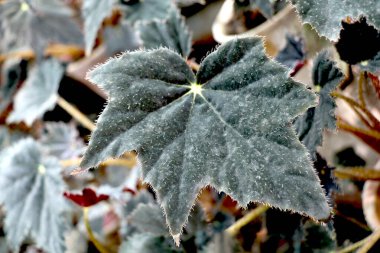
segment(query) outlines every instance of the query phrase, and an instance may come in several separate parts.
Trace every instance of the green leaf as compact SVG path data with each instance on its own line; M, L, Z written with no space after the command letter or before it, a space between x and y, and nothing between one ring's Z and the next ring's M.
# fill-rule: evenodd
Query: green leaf
M112 13L113 5L114 7L115 0L84 0L82 8L82 13L84 20L84 30L85 38L86 55L90 54L94 45L97 33L104 19Z
M56 59L47 59L40 63L31 70L27 79L24 85L16 95L14 103L14 109L7 119L7 123L11 123L25 121L26 125L31 125L35 120L43 115L47 111L51 109L55 106L59 84L64 73L64 68Z
M330 209L308 158L307 151L299 141L289 122L315 103L315 95L300 84L287 77L287 69L266 57L261 39L256 38L235 39L223 45L204 59L196 78L183 59L177 54L167 49L126 53L105 63L89 73L89 80L97 84L109 93L109 103L99 118L81 165L83 169L95 166L107 158L119 156L128 150L137 150L141 159L143 179L153 187L164 210L171 234L178 239L190 211L201 188L210 185L228 194L242 206L246 206L252 201L266 203L282 209L291 210L320 219L329 217Z
M153 0L140 0L136 3L125 5L120 5L124 13L126 20L133 24L140 20L148 21L156 19L160 19L162 20L166 18L169 12L173 5L173 2L170 0L159 0L161 1Z
M9 51L23 49L27 48L32 49L36 52L38 57L43 56L45 47L50 43L57 43L82 45L82 34L77 24L72 19L73 13L62 1L56 0L32 0L28 1L20 0L10 0L0 3L0 23L3 31L3 35L1 45L3 51Z
M78 157L81 155L84 150L84 145L83 140L79 138L79 134L77 130L73 125L62 122L49 122L44 125L44 131L41 137L40 141L43 147L49 155L57 157L61 159L70 159Z
M306 113L299 117L295 122L295 127L300 139L308 149L314 161L316 158L317 147L322 144L323 133L324 129L335 130L336 126L335 109L336 105L334 100L330 95L330 94L344 78L343 73L336 67L335 62L331 61L327 52L324 51L315 58L312 73L312 78L316 89L319 90L319 103L317 107L308 109Z
M337 0L289 0L295 5L300 16L304 23L308 23L315 28L320 35L324 36L333 41L337 41L339 37L339 33L341 29L341 22L348 17L358 20L361 15L366 16L369 23L380 29L380 1L376 0L359 1L355 0L343 0L345 1Z
M132 236L127 238L127 241L122 244L119 253L134 253L138 252L145 253L173 253L180 252L170 245L164 237L158 237L148 233L146 234L135 234Z
M163 20L155 20L147 22L139 22L137 26L139 33L139 35L143 43L144 48L148 49L152 49L160 47L167 47L179 53L185 57L189 55L191 48L191 36L183 18L177 8L172 7L169 15L167 19Z
M66 203L63 198L64 183L60 176L61 170L58 159L43 155L41 148L33 139L29 138L20 141L5 151L5 155L1 156L0 181L0 202L4 207L6 215L5 222L5 228L7 240L11 248L17 252L23 241L28 238L34 239L38 247L50 253L64 253L64 234L67 222L62 214L66 207Z

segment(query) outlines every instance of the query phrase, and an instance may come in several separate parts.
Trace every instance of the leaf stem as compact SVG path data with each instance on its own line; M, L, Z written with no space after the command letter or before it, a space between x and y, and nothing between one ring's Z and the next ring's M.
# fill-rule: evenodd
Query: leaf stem
M88 119L86 115L85 115L72 105L63 98L59 96L58 95L57 104L68 113L76 120L82 125L86 128L92 132L95 130L95 125L92 121Z
M88 207L83 207L83 217L86 229L90 240L94 245L100 253L109 253L107 249L97 240L91 228L88 215L89 209Z
M370 180L380 180L380 171L372 168L358 167L347 167L343 168L338 168L334 170L334 176L341 179L348 179L361 181Z
M376 230L369 236L367 241L365 241L364 245L359 249L358 253L367 253L375 244L380 238L380 230Z
M131 169L136 166L137 160L136 155L133 156L131 153L133 152L128 152L126 156L129 154L129 157L123 158L108 159L101 163L100 166L121 166L126 167ZM61 160L60 163L62 167L79 166L81 162L82 159L80 158L75 158L77 159Z
M371 235L359 241L344 248L336 252L337 253L347 253L351 252L360 247L367 242L372 234Z
M245 226L255 219L263 213L267 211L269 208L269 206L261 205L257 207L249 212L229 227L226 230L227 233L232 236L236 236L239 232L241 228Z

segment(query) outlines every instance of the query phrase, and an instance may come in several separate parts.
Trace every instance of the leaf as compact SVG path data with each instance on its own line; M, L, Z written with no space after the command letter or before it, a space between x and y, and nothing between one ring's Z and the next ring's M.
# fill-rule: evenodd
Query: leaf
M160 19L162 20L166 18L169 12L173 5L172 0L163 0L159 1L155 0L139 0L135 3L124 5L120 5L124 13L126 20L132 24L135 24L137 21L142 20L148 21L156 19Z
M299 137L302 142L308 149L314 161L316 158L317 147L322 144L323 133L324 129L335 130L336 128L336 120L334 111L336 106L334 99L330 95L330 94L344 78L342 72L335 66L335 62L330 60L326 50L318 55L314 61L312 76L313 82L317 90L319 89L319 103L317 107L308 109L306 113L299 117L295 122L295 127Z
M168 235L167 231L167 227L165 222L165 218L161 209L158 205L152 204L148 204L140 203L133 212L129 215L128 219L130 224L137 228L139 232L145 233L149 233L156 236L163 236Z
M112 10L116 0L83 0L82 13L84 20L84 28L86 51L86 56L90 54L93 48L98 31L104 19L112 13Z
M147 22L138 22L137 27L140 37L143 42L144 48L148 49L152 49L160 47L160 46L169 48L177 52L186 58L190 54L191 46L191 36L187 26L186 27L185 21L178 10L172 6L168 18L164 20L155 20Z
M135 31L132 27L127 21L124 20L117 25L113 26L106 26L103 32L103 37L107 52L110 56L120 52L136 50L139 48L141 42L140 42Z
M335 46L342 60L350 64L356 64L360 62L374 58L380 50L380 31L376 30L373 26L368 25L365 18L360 18L359 21L351 23L342 22L343 29L341 30L340 35L339 41L335 45Z
M180 8L187 7L188 7L195 4L200 4L205 5L206 3L206 1L204 0L175 0L176 5Z
M17 252L23 241L30 237L36 241L38 247L43 249L47 252L56 253L64 252L64 234L67 222L64 218L63 213L66 209L66 203L63 198L64 183L61 177L61 168L57 159L42 154L41 148L33 139L29 138L20 141L5 151L5 155L1 157L0 180L0 203L3 204L6 213L5 224L5 229L8 243L12 250Z
M307 23L314 27L320 35L324 36L333 41L337 41L339 37L339 33L341 29L341 22L348 17L355 19L359 19L360 16L366 16L370 24L374 25L375 27L380 28L380 2L376 0L359 1L353 0L343 0L345 1L337 0L290 0L295 6L304 24Z
M301 39L290 35L286 35L287 42L285 46L277 55L275 59L277 61L290 68L292 70L297 63L297 62L301 61L305 59L304 45Z
M14 123L23 121L30 126L35 120L43 115L47 111L51 109L55 106L59 84L64 73L64 68L56 59L47 59L42 62L31 70L27 79L24 85L16 95L14 103L14 110L7 119L7 123Z
M240 251L236 251L236 243L235 241L229 234L225 233L219 233L214 236L212 240L205 248L202 252L203 253L227 253L242 252Z
M43 56L44 48L50 43L57 43L82 45L82 34L77 24L71 18L73 13L62 1L56 0L32 0L28 1L18 0L9 0L1 3L0 14L0 23L5 36L2 39L2 51L10 51L28 48L34 50L39 57Z
M44 125L44 131L41 137L40 141L43 147L49 155L55 156L61 159L68 159L75 158L82 154L84 149L84 145L83 140L79 138L79 134L77 130L73 125L62 122L49 122Z
M154 236L150 234L135 234L128 238L126 242L123 243L118 253L134 253L138 252L147 253L171 253L182 252L177 250L172 246L168 244L168 243L164 237L160 237Z
M98 165L102 161L110 157L119 156L128 150L137 150L141 159L143 179L153 187L164 210L171 234L178 239L200 189L208 185L225 192L244 206L253 201L266 203L281 208L307 214L318 219L328 218L330 210L316 175L307 156L306 150L298 140L290 124L291 120L315 103L315 96L301 84L287 78L286 69L265 56L261 38L235 39L221 46L214 52L204 59L196 77L179 55L167 49L126 53L105 63L89 73L89 80L97 84L109 93L110 99L108 105L99 118L81 165L83 169Z
M9 105L12 101L12 99L17 89L20 84L25 78L26 72L27 62L23 60L17 60L15 61L6 61L2 68L2 77L0 78L3 82L1 83L0 90L0 113L4 111Z

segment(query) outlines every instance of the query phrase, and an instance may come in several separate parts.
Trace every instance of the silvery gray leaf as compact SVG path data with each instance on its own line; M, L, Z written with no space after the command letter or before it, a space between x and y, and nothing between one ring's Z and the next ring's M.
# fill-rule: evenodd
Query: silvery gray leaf
M199 191L205 186L210 185L228 194L243 207L252 202L266 203L282 209L295 211L319 219L329 218L330 209L304 146L300 143L291 124L293 119L315 104L315 95L300 84L287 77L287 69L266 57L260 37L230 40L204 59L196 76L179 54L167 49L126 53L108 61L90 72L88 76L90 81L97 84L109 93L110 100L98 120L80 167L85 169L95 166L110 157L117 157L129 150L136 150L141 160L143 179L154 188L160 204L164 210L170 231L174 238L178 240Z
M30 71L23 87L18 92L15 97L14 104L14 109L7 119L7 123L12 123L24 121L29 127L37 118L42 117L42 115L47 111L54 108L57 98L57 94L60 82L64 73L64 67L56 59L47 59L37 65Z

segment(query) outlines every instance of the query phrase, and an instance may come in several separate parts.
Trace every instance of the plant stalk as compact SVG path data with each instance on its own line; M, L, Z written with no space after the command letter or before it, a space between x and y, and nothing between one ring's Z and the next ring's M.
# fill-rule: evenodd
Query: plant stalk
M257 207L249 212L229 227L226 230L227 233L232 236L236 236L239 232L241 228L245 226L269 209L269 206L261 205Z
M109 253L107 249L97 240L91 228L88 215L89 209L88 207L83 207L83 217L86 229L90 240L94 245L100 253Z

